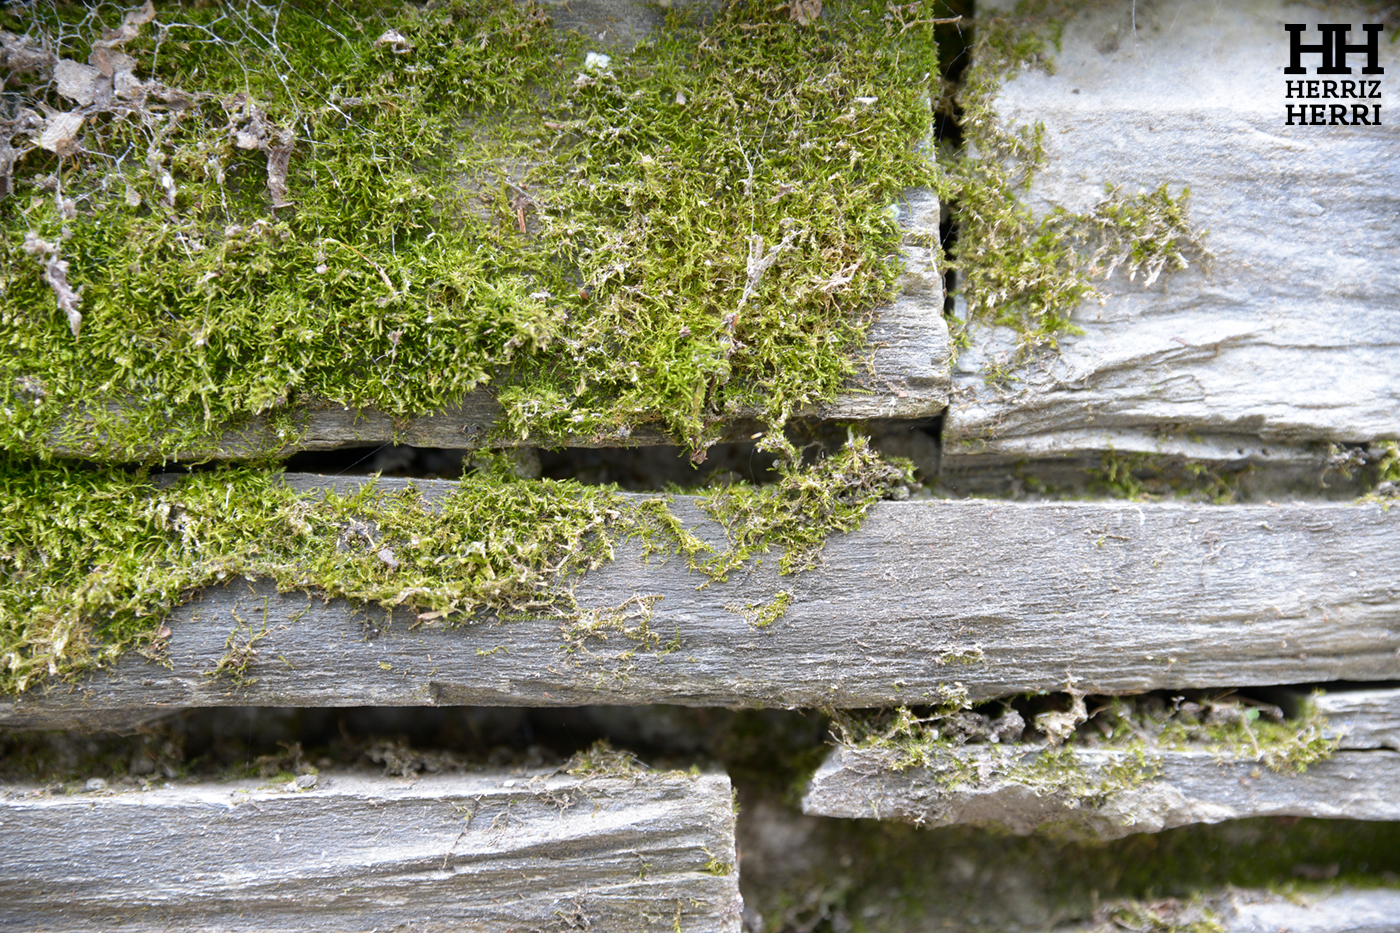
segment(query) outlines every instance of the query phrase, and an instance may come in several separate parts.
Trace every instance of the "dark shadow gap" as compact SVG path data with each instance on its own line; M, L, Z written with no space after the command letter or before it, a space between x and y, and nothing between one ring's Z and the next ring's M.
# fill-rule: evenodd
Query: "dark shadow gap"
M759 448L760 431L747 440L718 443L708 448L704 460L696 463L680 446L573 448L510 448L501 452L522 477L573 480L592 485L613 484L627 491L643 492L691 489L740 482L762 485L778 480L776 455ZM489 451L383 445L297 453L282 463L286 472L355 476L381 474L388 477L420 479L457 479L492 455ZM881 453L911 459L921 480L931 481L937 470L941 416L928 419L884 419L853 423L807 421L794 424L787 434L807 462L836 453L847 442L850 429L868 435Z

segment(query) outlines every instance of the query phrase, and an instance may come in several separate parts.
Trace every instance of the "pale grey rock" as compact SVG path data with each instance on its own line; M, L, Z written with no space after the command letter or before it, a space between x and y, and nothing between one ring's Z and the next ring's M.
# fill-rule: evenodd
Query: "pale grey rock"
M1208 751L1149 750L1142 752L1080 748L1052 749L1044 745L976 746L933 750L930 765L900 770L894 751L837 747L816 772L803 799L804 813L830 817L892 819L929 827L959 824L991 825L1022 835L1048 827L1072 835L1108 839L1188 825L1263 816L1288 816L1380 820L1400 820L1400 753L1389 751L1341 751L1300 773L1276 772L1255 758Z
M98 796L52 796L39 788L0 786L0 897L0 930L327 930L672 930L739 933L742 903L738 892L730 780L722 774L651 773L590 777L535 770L399 780L356 773L321 774L319 780L272 785L255 781L205 782Z
M1400 688L1358 689L1326 693L1313 700L1319 712L1326 716L1331 730L1345 748L1363 749L1384 748L1400 751Z
M1103 905L1110 918L1116 907L1125 907L1155 917L1165 925L1175 924L1172 929L1190 929L1202 921L1213 922L1226 933L1396 933L1400 926L1400 891L1392 889L1359 889L1343 887L1337 890L1303 894L1295 892L1284 894L1264 890L1231 888L1206 893L1197 901L1162 900L1143 903L1128 902ZM1110 919L1095 923L1057 926L1054 933L1116 933L1125 927Z
M1208 459L1234 459L1241 448L1260 459L1299 456L1282 448L1317 442L1367 442L1400 434L1400 126L1284 126L1288 40L1282 23L1306 23L1308 41L1317 41L1316 22L1372 22L1375 16L1344 5L1303 5L1261 0L1226 5L1190 0L1186 2L1087 5L1067 19L1053 75L1030 69L1010 77L995 100L996 111L1007 125L1044 121L1047 163L1031 187L1028 204L1039 214L1057 206L1080 212L1102 197L1106 181L1132 192L1167 184L1174 193L1189 186L1191 221L1209 234L1210 265L1168 275L1144 290L1118 272L1106 287L1107 303L1086 302L1073 316L1083 335L1063 337L1059 351L1019 369L1009 387L988 386L979 371L988 361L1011 360L1017 337L1006 329L978 327L973 347L958 359L945 439L944 458L1010 459L1105 449L1176 453ZM1386 90L1400 71L1400 49L1385 33L1379 46ZM1303 57L1311 73L1318 56Z
M1319 895L1287 896L1275 893L1243 891L1233 892L1225 898L1222 912L1227 933L1370 933L1395 933L1400 930L1400 890L1344 890Z

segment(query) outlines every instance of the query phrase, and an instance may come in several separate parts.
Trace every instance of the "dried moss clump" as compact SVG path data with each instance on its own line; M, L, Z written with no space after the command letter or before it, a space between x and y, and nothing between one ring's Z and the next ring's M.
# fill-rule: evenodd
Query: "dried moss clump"
M498 386L511 433L627 437L637 424L658 424L697 451L714 439L719 421L747 410L777 426L796 408L831 399L852 370L870 310L890 294L898 269L898 228L890 207L904 188L929 183L930 74L937 74L932 0L888 9L881 2L828 3L819 19L797 21L784 6L737 0L705 22L678 13L634 49L598 55L591 39L558 31L538 4L349 2L333 4L161 4L123 15L115 6L24 5L0 10L7 59L15 71L0 100L0 130L14 146L0 163L0 447L31 454L65 450L149 462L212 449L218 435L256 414L279 418L283 436L296 434L295 405L317 399L405 416L441 409L488 382Z

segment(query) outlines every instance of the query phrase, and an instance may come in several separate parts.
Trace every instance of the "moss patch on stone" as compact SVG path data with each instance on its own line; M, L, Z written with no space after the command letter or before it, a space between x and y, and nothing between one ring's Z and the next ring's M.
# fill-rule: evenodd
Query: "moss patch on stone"
M607 559L620 534L622 496L611 489L548 481L523 481L487 472L467 475L455 492L430 509L415 490L389 495L369 483L354 496L302 497L280 483L276 472L249 468L228 468L195 474L168 486L146 473L54 463L39 467L11 461L0 464L0 558L5 572L0 591L0 690L17 693L36 683L106 664L130 648L158 651L169 630L160 626L161 617L201 587L234 577L271 577L281 586L438 614L526 611L560 607L567 596L561 582ZM249 627L244 643L257 636Z
M1100 455L1097 466L1088 470L1091 476L1090 491L1095 494L1138 501L1153 501L1171 498L1228 505L1239 500L1239 481L1251 471L1251 466L1235 467L1218 462L1137 452L1116 451L1111 448Z
M898 490L908 470L879 461L861 439L831 458L785 469L783 483L764 491L728 486L703 501L714 514L743 516L730 530L732 544L718 551L696 538L670 513L666 498L628 499L615 489L562 481L521 479L503 457L465 475L449 495L429 504L415 487L391 493L368 481L355 495L300 495L280 481L280 472L252 467L222 467L167 483L157 474L55 461L41 465L0 456L0 692L14 692L109 663L126 650L139 649L159 661L169 632L160 619L199 588L236 577L269 577L280 587L410 610L430 618L469 619L479 614L554 612L568 619L564 640L576 649L590 639L618 635L646 650L661 647L661 636L649 628L650 603L584 612L572 599L570 580L609 561L622 540L642 536L650 549L682 554L711 581L772 547L782 548L784 573L811 567L826 535L852 529L873 502ZM231 635L226 676L240 676L240 659L258 635L255 620ZM779 592L774 607L787 604Z
M854 531L875 501L898 494L914 481L912 463L882 459L865 437L852 435L839 453L803 467L797 457L779 464L779 482L763 486L737 484L721 488L704 499L703 508L726 529L728 547L698 565L712 579L724 581L730 571L775 547L780 547L779 572L785 575L814 569L822 546L830 533Z
M888 11L882 3L828 3L820 19L798 23L783 6L737 0L706 21L678 12L632 50L595 50L586 38L553 29L542 6L507 2L404 4L354 0L329 6L160 4L151 15L67 4L0 11L0 29L37 58L6 87L0 118L19 155L6 167L0 215L0 447L33 454L59 449L154 463L179 451L211 451L223 431L254 415L281 415L290 434L298 402L317 399L404 416L441 409L483 383L497 386L510 433L625 438L637 424L658 424L694 450L705 448L720 421L745 410L778 427L793 410L831 399L852 371L870 311L891 293L899 265L893 205L903 188L929 183L930 75L937 74L931 0Z
M1023 68L1039 68L1053 72L1052 48L1057 50L1064 21L1075 13L1076 3L1023 0L1012 13L978 14L970 66L957 95L963 110L961 126L968 148L953 160L944 183L944 195L953 206L959 233L954 267L959 271L969 320L1012 327L1023 335L1023 350L1055 345L1058 336L1077 332L1070 316L1086 300L1103 298L1098 285L1120 269L1147 288L1164 272L1184 268L1207 257L1202 234L1188 220L1188 189L1173 193L1165 183L1153 191L1130 193L1106 180L1103 198L1083 214L1057 208L1038 218L1022 200L1044 160L1044 124L1009 126L993 106L1001 86ZM1010 373L991 373L988 378L1006 378Z
M1303 702L1290 718L1276 706L1228 691L1188 690L1170 698L1156 693L1125 697L1029 697L972 710L967 702L955 702L921 711L906 708L863 714L833 714L844 745L889 751L895 769L926 768L948 786L1010 781L1089 799L1149 780L1160 771L1158 757L1162 751L1206 750L1225 757L1253 759L1276 771L1299 773L1333 754L1338 742L1327 734L1326 721L1311 702ZM1116 750L1132 753L1115 764L1089 771L1075 759L1076 749ZM965 745L998 745L1006 754L988 767L949 753Z

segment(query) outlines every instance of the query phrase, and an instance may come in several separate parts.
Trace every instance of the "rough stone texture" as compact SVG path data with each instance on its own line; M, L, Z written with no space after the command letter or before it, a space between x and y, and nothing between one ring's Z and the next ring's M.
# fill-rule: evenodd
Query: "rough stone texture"
M959 357L943 452L949 462L1049 456L1080 450L1158 451L1217 460L1296 458L1286 447L1314 442L1362 442L1400 435L1400 154L1400 124L1387 118L1383 126L1285 126L1285 74L1290 49L1283 23L1307 23L1306 42L1319 42L1316 22L1356 23L1350 41L1360 42L1359 24L1376 18L1351 6L1291 4L1268 0L1224 5L1192 0L1179 3L1087 4L1067 20L1053 75L1027 69L1005 84L994 104L1007 124L1044 123L1047 163L1030 190L1029 203L1037 213L1058 206L1081 211L1101 197L1105 181L1127 190L1190 187L1191 221L1208 232L1211 267L1170 274L1145 291L1116 272L1105 306L1086 302L1073 316L1083 335L1062 338L1061 352L1020 369L1008 389L987 386L978 370L987 361L1010 358L1017 339L1008 329L978 328L974 346ZM1380 41L1384 118L1400 65L1400 50L1387 30ZM1311 79L1319 57L1309 54L1304 63Z
M1136 752L1075 748L1070 766L1051 765L1051 778L1005 777L1005 767L1033 767L1042 754L1063 754L1041 746L966 746L935 751L932 766L896 770L894 753L883 749L836 748L814 775L802 804L805 813L830 817L894 819L931 827L963 823L995 825L1021 835L1049 825L1070 833L1106 839L1186 825L1261 816L1286 816L1384 820L1400 820L1400 753L1388 751L1343 751L1310 766L1304 774L1273 771L1258 760L1205 751L1148 751L1140 759ZM1125 780L1114 768L1134 770L1145 765L1158 774ZM957 778L969 766L973 777Z
M640 541L621 546L616 560L573 584L583 608L613 608L638 597L658 596L649 624L664 646L650 649L618 633L567 651L564 619L548 617L451 625L315 597L245 580L206 590L170 618L169 668L132 656L85 682L0 699L0 725L65 725L68 716L109 709L193 706L525 705L642 704L855 708L928 702L958 683L975 699L1074 686L1089 693L1400 678L1400 511L1375 505L1199 506L1121 502L1029 504L971 500L887 502L874 505L860 530L828 540L819 569L795 578L778 576L774 558L708 587L678 559L643 561ZM229 633L266 627L244 685L211 674L228 650ZM743 613L786 587L793 595L786 617L760 630ZM682 522L713 542L723 534L691 497L677 497L671 506ZM288 479L313 495L317 486L354 487L365 479L302 477ZM451 481L419 481L428 496L449 492ZM406 480L380 480L385 489L400 488Z
M1138 915L1154 917L1162 923L1150 929L1220 929L1225 933L1393 933L1400 928L1400 890L1365 890L1344 888L1315 894L1280 894L1269 891L1232 888L1203 896L1198 904L1169 899L1164 901L1105 905L1102 912L1111 915L1115 908L1135 908ZM1054 933L1117 933L1126 927L1110 919L1090 925L1057 926ZM1202 921L1213 922L1219 926L1197 927Z
M1339 739L1343 748L1356 749L1386 748L1400 751L1400 689L1387 688L1371 690L1349 690L1324 694L1314 701L1319 711L1327 717L1331 730Z
M1227 895L1222 904L1223 923L1227 933L1353 933L1393 933L1400 928L1400 890L1343 890L1318 896L1287 896L1269 892L1237 891Z
M739 931L741 906L735 872L717 873L736 864L730 782L723 774L653 773L587 778L537 771L397 780L353 774L326 774L308 791L248 781L186 785L146 791L56 796L23 787L0 787L0 898L0 929L89 930L482 930Z
M939 233L940 201L932 192L921 189L906 190L899 219L906 232L901 251L905 265L892 304L880 310L869 336L870 348L868 371L857 375L861 393L846 393L820 415L830 419L925 418L940 412L946 406L951 388L951 346L944 311L944 282L935 256Z

